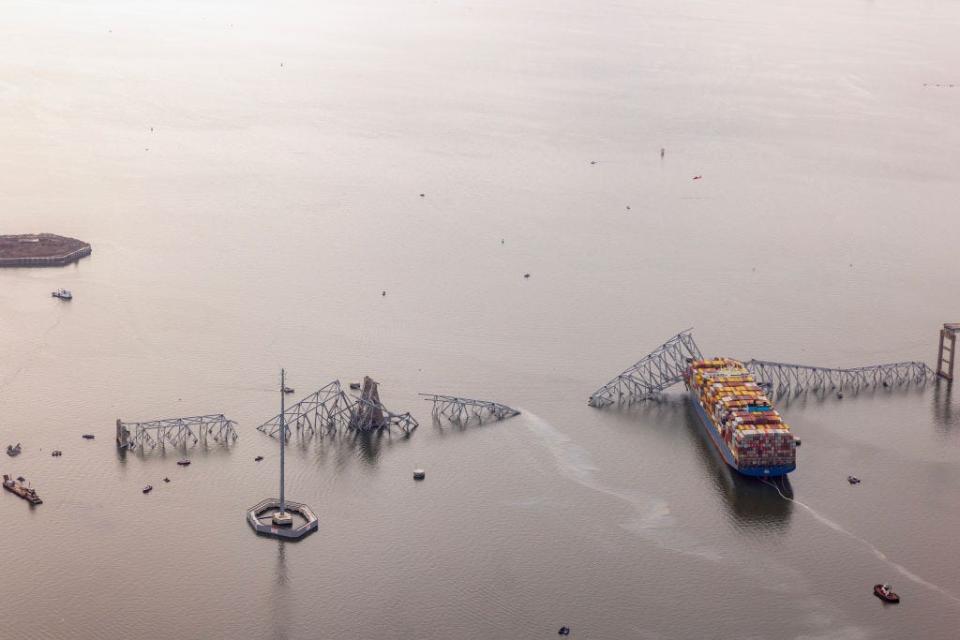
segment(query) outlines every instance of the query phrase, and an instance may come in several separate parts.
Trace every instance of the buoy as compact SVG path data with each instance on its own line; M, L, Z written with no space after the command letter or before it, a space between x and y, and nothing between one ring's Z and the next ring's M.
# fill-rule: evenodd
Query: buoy
M413 474L413 478L416 480L424 480L425 478L425 470L419 468L414 470Z

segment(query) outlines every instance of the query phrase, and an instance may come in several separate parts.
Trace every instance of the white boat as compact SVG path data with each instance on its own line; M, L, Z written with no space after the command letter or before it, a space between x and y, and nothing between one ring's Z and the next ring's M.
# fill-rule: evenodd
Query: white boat
M60 288L56 291L51 293L52 297L58 298L62 300L72 300L72 293L68 290Z

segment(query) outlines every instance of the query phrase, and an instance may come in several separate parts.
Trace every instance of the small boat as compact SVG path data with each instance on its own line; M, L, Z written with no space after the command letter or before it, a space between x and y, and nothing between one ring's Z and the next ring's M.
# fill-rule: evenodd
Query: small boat
M94 434L84 434L83 433L82 438L90 440L96 439Z
M255 462L258 462L263 460L264 459L263 456L259 455L254 458Z
M349 388L352 390L360 390L361 386L362 385L358 382L353 382L349 384Z
M419 468L414 470L413 474L413 478L416 480L424 480L425 478L425 470Z
M3 487L7 490L35 505L43 504L41 500L34 489L24 485L25 481L23 477L19 477L15 480L5 473L3 476Z
M68 290L60 288L56 291L51 293L52 297L67 301L72 300L72 293Z
M152 491L153 489L152 485L147 485L143 488L142 492L145 494L146 494Z
M177 465L183 466L187 466L191 464L191 463L190 459L186 458L184 458L177 461Z
M562 626L558 632L558 635L565 636L569 636L570 634L570 628L566 626Z
M291 394L295 392L294 388L284 386L282 390L284 394Z
M163 480L165 483L169 483L170 481L171 480L167 477L164 477Z
M849 484L854 485L858 484L862 481L860 479L852 475L847 477Z
M898 595L892 591L892 587L887 584L876 584L874 587L874 595L875 595L884 601L890 603L899 603L900 599Z
M58 450L55 450L51 452L51 456L55 457L59 457L62 456L62 451Z
M7 454L12 457L18 456L21 452L21 444L17 443L15 447L8 444L7 450Z

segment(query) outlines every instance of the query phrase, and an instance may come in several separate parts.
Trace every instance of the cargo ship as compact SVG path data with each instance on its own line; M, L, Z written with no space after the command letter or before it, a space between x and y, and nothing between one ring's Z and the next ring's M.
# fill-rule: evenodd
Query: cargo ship
M42 501L37 494L35 490L25 485L23 477L15 480L5 473L3 476L3 487L7 490L35 505L42 504Z
M726 463L742 475L756 477L774 477L783 476L796 469L796 441L788 426L773 407L768 397L741 361L727 358L717 358L706 360L692 360L683 376L694 411L714 445Z

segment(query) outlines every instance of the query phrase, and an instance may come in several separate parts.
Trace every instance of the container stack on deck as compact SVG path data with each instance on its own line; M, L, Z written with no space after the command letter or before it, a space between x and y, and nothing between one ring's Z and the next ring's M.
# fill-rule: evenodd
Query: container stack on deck
M795 441L789 427L772 406L770 400L741 362L726 357L707 360L698 360L691 362L689 385L699 396L700 403L726 444L740 468L791 465L795 463L796 449Z

